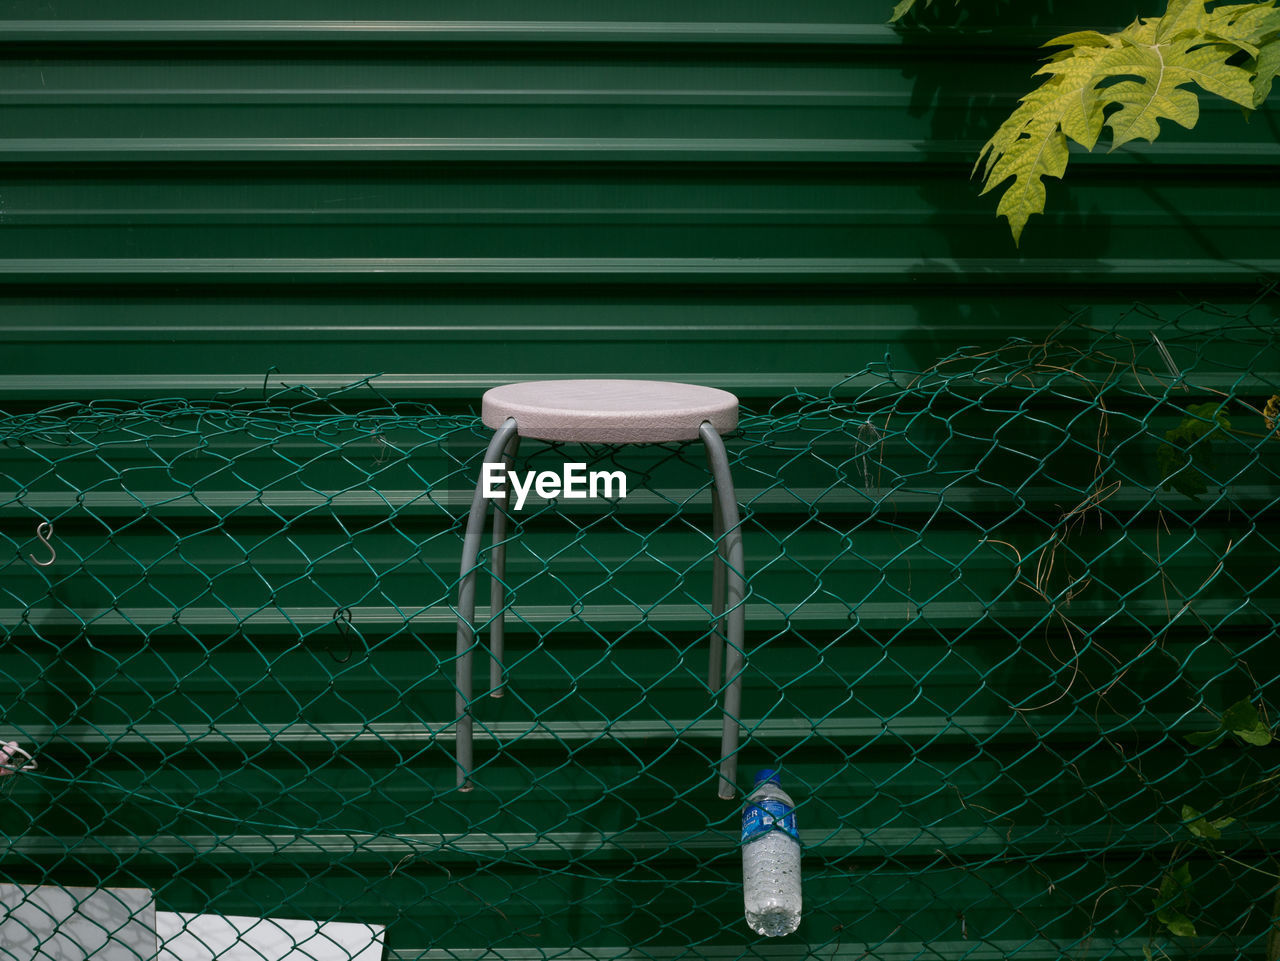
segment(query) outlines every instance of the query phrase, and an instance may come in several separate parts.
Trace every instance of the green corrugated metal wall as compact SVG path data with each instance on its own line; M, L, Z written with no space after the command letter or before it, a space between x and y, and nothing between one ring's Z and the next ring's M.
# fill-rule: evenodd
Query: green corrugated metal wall
M298 383L324 388L379 373L383 392L463 409L494 383L552 375L654 376L732 388L757 408L794 388L823 389L879 358L919 370L958 346L1044 332L1073 313L1107 324L1137 299L1159 310L1204 297L1230 309L1253 301L1260 274L1279 271L1280 134L1267 112L1245 125L1235 107L1206 99L1199 128L1112 156L1076 158L1066 184L1051 184L1048 216L1034 219L1019 251L967 175L978 148L1029 85L1039 42L1073 28L1118 26L1159 5L965 2L962 15L940 0L924 31L887 27L890 1L490 0L184 4L53 0L5 5L0 107L0 399L9 410L98 397L196 396ZM409 698L382 722L407 722L398 739L327 775L306 774L333 732L381 713L388 690L414 690L413 659L354 671L335 700L309 653L282 655L266 682L258 655L232 649L216 666L183 635L112 656L87 648L77 668L39 663L67 692L114 697L114 716L72 716L56 697L23 724L77 724L89 757L110 748L117 777L161 761L128 726L151 722L150 739L181 747L184 727L221 722L248 755L304 715L309 728L277 736L304 760L266 763L228 786L187 754L155 776L192 785L208 805L253 815L255 789L272 801L269 820L305 819L345 798L367 827L418 820L422 831L481 831L456 859L465 867L532 831L559 830L533 857L591 850L588 828L623 831L620 849L639 856L663 851L663 784L606 751L571 766L549 751L543 825L500 809L503 790L521 791L530 774L519 761L494 772L488 794L462 804L426 805L416 778L386 779L373 797L362 769L412 759L449 788L448 757L418 757ZM741 913L737 892L648 898L555 885L531 889L517 867L478 871L467 889L449 883L449 860L394 876L397 857L367 849L324 871L346 849L331 837L277 851L264 839L198 856L203 825L138 814L119 822L152 840L113 880L165 886L169 908L252 914L259 908L392 923L390 946L404 956L477 957L496 943L506 957L542 956L566 945L644 943L651 958L700 940L706 956L736 956L741 937L713 935ZM802 703L827 724L791 767L798 781L824 792L808 811L832 861L935 859L938 845L978 843L963 818L926 836L913 827L948 809L947 786L998 783L1004 801L1056 772L993 757L969 765L970 740L1000 733L980 677L1002 659L935 665L938 640L968 623L963 607L915 635L898 635L888 667L880 647L833 647L822 670L785 694L759 741L785 753L808 724L787 721ZM906 957L932 943L967 951L945 899L932 912L929 878L909 874L869 891L849 888L860 943L886 939ZM941 597L965 540L941 530L901 582L828 570L847 597ZM774 574L775 596L799 601L839 544L817 529L789 542L793 568ZM551 701L564 676L596 662L596 651L569 633L559 663L525 665ZM597 712L655 666L641 649L582 693ZM677 714L687 692L676 687L627 735L638 752L665 741L664 705ZM931 765L909 764L881 743L878 716L897 718L902 743L940 743ZM815 604L792 615L806 638L837 637L848 612ZM759 677L785 677L797 653L782 636L753 663ZM732 830L733 807L691 795L680 810ZM805 939L841 955L840 914L823 913ZM888 638L898 629L896 607L867 605L860 627ZM631 780L631 812L594 803L601 785ZM177 564L157 592L176 599L198 594ZM195 702L172 710L156 694L175 675ZM80 863L111 866L127 855L106 840ZM999 927L1000 903L986 899L966 925ZM768 567L771 541L748 539L748 569ZM402 545L389 537L364 552L389 568ZM689 838L690 850L723 858L722 837ZM675 751L664 779L706 767ZM295 555L258 559L287 582ZM901 824L900 836L861 837L859 826ZM439 540L429 564L447 572L454 548ZM888 535L862 549L885 560L898 550ZM424 636L448 645L447 609ZM359 577L359 562L332 558L331 573ZM1035 883L1022 867L1008 867L1010 890ZM261 583L226 588L251 607ZM385 650L414 653L417 641L402 632ZM622 542L598 550L611 566L626 556ZM71 838L82 822L67 814L59 833ZM827 775L855 751L860 766ZM1018 957L1056 956L1049 942ZM852 704L843 679L864 679ZM1081 860L1082 896L1096 877ZM128 547L145 556L145 530Z
M1233 105L1206 99L1199 131L1077 163L1018 253L967 177L977 149L1029 84L1036 44L1068 27L1123 23L1133 11L1109 3L986 11L997 25L915 36L886 27L880 0L800 0L794 3L458 3L306 4L220 4L216 12L140 2L12 4L5 26L0 261L5 286L3 396L23 401L258 385L273 364L284 381L323 383L381 371L413 394L470 398L498 379L588 370L687 377L763 396L798 385L821 387L883 352L926 365L949 347L1057 322L1069 307L1090 306L1104 319L1134 299L1171 300L1170 284L1252 289L1253 265L1274 270L1276 127L1265 115L1246 125Z

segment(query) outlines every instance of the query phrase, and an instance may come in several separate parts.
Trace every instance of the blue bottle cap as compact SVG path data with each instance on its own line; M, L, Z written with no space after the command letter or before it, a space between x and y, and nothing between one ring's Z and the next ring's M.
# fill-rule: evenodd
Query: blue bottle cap
M767 782L780 785L778 774L775 769L761 769L755 776L754 784L757 786Z

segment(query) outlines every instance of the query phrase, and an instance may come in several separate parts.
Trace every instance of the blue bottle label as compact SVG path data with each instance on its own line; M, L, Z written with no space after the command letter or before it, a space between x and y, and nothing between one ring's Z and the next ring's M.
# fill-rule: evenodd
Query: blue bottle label
M783 800L771 798L767 798L756 801L749 801L743 813L742 826L742 843L746 843L773 830L782 830L799 842L794 809Z

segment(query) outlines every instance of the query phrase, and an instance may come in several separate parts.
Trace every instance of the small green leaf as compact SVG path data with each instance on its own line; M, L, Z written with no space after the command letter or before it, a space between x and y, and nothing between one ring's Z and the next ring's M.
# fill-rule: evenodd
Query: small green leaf
M1152 904L1157 910L1157 920L1175 936L1192 937L1196 934L1194 925L1181 910L1190 902L1189 890L1192 883L1189 864L1184 863L1172 871L1166 871L1162 877L1158 894ZM1193 808L1183 808L1195 813Z
M1222 404L1210 401L1199 405L1188 406L1188 413L1197 419L1193 422L1197 436L1202 436L1212 431L1215 425L1229 431L1231 425L1230 421L1222 412Z
M1214 831L1200 812L1188 805L1183 805L1181 811L1182 820L1189 831L1195 837L1203 838L1207 837L1217 839L1221 835Z
M1225 730L1221 727L1208 731L1196 732L1186 735L1186 740L1196 746L1203 747L1207 746L1211 750L1221 745L1226 735Z
M1272 739L1272 735L1269 730L1263 729L1264 730L1252 731L1234 732L1243 740L1252 745L1259 746L1264 746L1270 743Z
M1143 952L1144 958L1148 961L1155 961L1149 945L1144 943L1143 948Z
M1192 458L1174 438L1174 431L1168 431L1165 436L1166 444L1157 451L1157 464L1162 478L1162 489L1166 491L1175 491L1184 495L1195 501L1199 501L1199 496L1207 491L1207 486L1204 482L1200 473L1195 470Z
M1272 740L1271 731L1262 720L1252 702L1246 698L1230 706L1223 714L1222 727L1249 744L1263 747Z
M1224 726L1233 731L1250 728L1257 725L1260 720L1258 713L1251 700L1246 698L1232 704L1223 712L1222 721Z
M1184 914L1174 909L1167 909L1158 913L1157 918L1173 935L1181 937L1195 937L1197 932L1193 923Z
M1181 811L1181 817L1187 828L1193 836L1206 840L1221 840L1221 830L1234 822L1234 818L1223 818L1210 821L1194 808L1189 805L1183 805Z
M1155 903L1159 907L1165 907L1172 903L1184 903L1188 896L1185 890L1191 885L1190 867L1185 863L1173 871L1166 871L1162 876L1158 896Z
M1211 436L1217 429L1230 430L1230 420L1222 412L1223 404L1212 402L1189 406L1179 425L1165 432L1163 445L1157 450L1157 464L1160 470L1162 489L1168 491L1176 490L1194 500L1207 491L1205 477L1212 465L1213 450Z
M1199 820L1188 824L1187 827L1192 834L1197 837L1206 840L1221 840L1221 832L1215 828L1204 818L1200 818Z

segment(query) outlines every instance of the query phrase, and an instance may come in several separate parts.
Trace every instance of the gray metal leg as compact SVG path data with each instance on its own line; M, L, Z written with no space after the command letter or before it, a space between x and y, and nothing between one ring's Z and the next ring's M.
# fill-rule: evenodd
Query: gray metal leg
M717 494L724 551L723 557L718 556L717 563L726 566L727 596L727 656L725 666L725 685L719 791L719 797L730 800L735 796L736 788L742 677L745 660L745 598L744 555L739 514L726 451L722 439L708 421L700 426L700 435L706 448Z
M722 670L724 639L722 620L724 611L726 579L726 564L722 542L723 526L718 492L713 484L712 493L712 520L713 536L716 546L716 553L713 564L712 620L708 665L708 686L712 692L718 692L723 685Z
M464 538L458 596L458 620L456 654L456 761L458 768L457 783L459 790L468 791L472 788L469 778L473 765L473 724L471 714L472 686L472 653L474 642L475 591L476 571L488 502L483 496L483 463L499 463L510 439L516 434L516 420L509 417L495 432L487 449L474 493Z
M493 542L491 554L490 688L489 693L491 697L502 697L505 690L504 666L505 576L506 539L511 491L508 485L502 498L494 503ZM504 455L504 462L508 470L512 469L519 450L520 438L516 433L511 438Z

